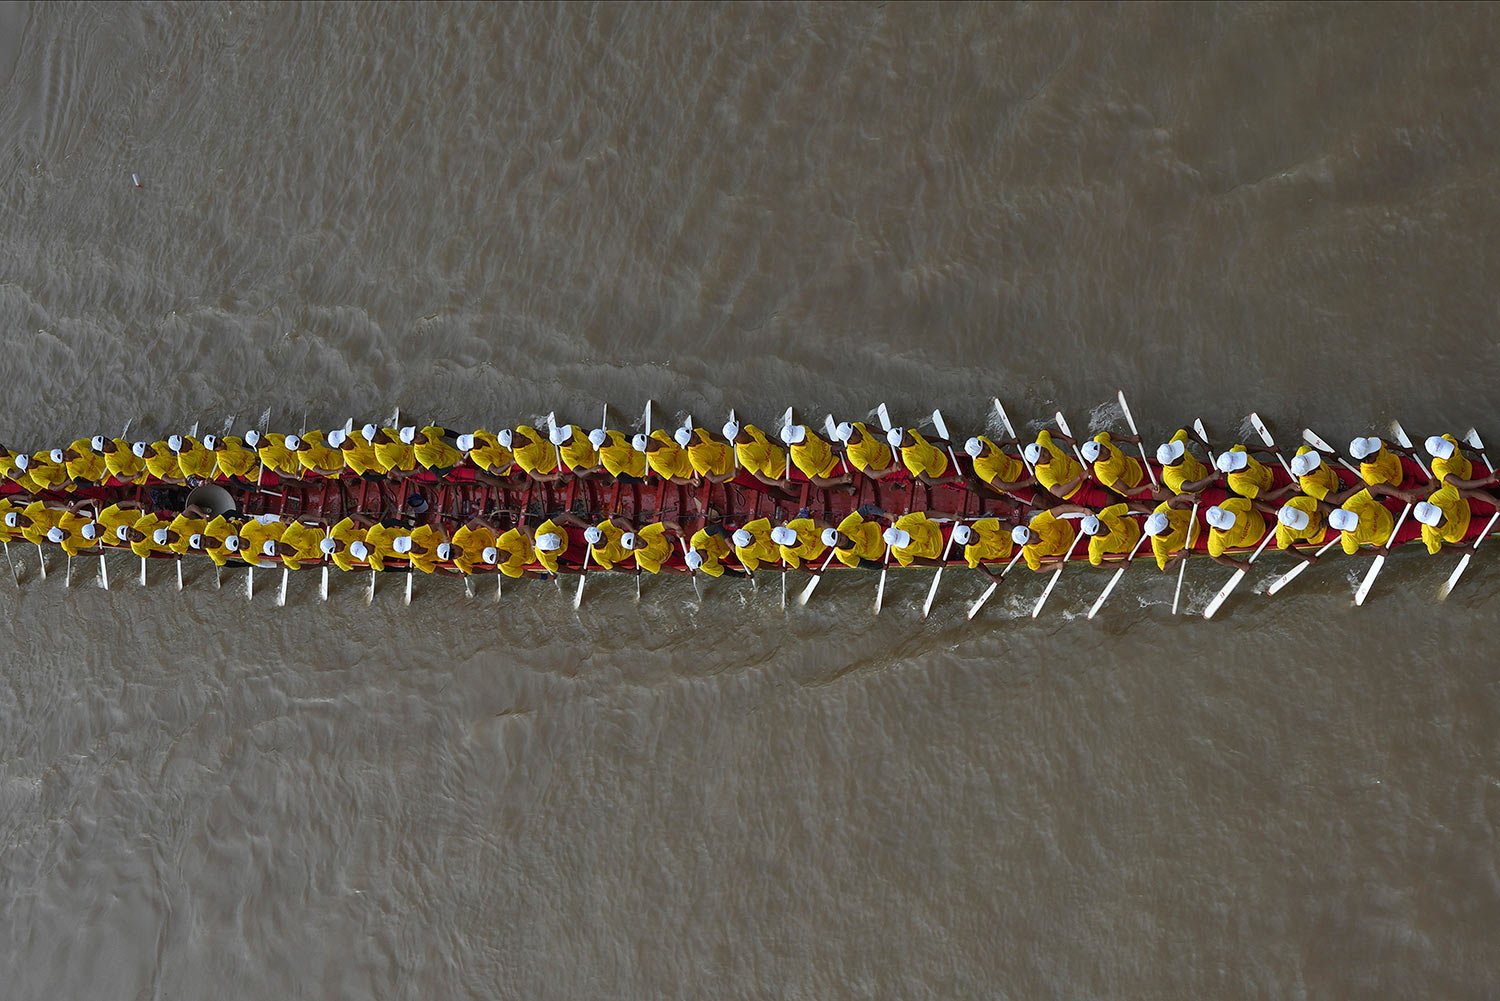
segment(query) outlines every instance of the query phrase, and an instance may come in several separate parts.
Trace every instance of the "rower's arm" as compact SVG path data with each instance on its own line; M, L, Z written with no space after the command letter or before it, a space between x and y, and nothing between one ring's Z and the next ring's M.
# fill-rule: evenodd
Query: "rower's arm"
M1196 481L1186 482L1182 485L1181 493L1185 494L1198 492L1215 483L1218 478L1217 474L1211 474L1204 478Z
M1232 569L1237 570L1248 570L1250 566L1247 561L1238 561L1226 556L1221 555L1211 557L1215 562Z
M1083 516L1095 513L1092 509L1078 504L1059 504L1050 509L1054 515L1069 514L1076 514Z
M1450 474L1442 479L1443 484L1452 486L1459 490L1485 488L1496 484L1496 477L1491 475L1480 478L1461 479Z

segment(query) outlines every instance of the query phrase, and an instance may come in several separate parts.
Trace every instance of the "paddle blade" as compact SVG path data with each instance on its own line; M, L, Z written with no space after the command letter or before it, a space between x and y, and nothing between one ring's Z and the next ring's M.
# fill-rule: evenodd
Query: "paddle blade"
M1267 589L1265 593L1269 596L1276 594L1311 565L1306 562L1299 562L1298 564L1275 580Z
M879 579L874 605L874 614L879 615L883 605L883 597L885 586L887 573L887 569L882 568Z
M247 567L246 584L245 588L247 601L253 601L254 583L254 567ZM143 572L144 570L144 560L143 562Z
M1126 568L1122 566L1115 571L1102 593L1089 610L1086 617L1090 620L1094 618L1124 574Z
M1061 411L1055 413L1055 419L1060 431L1067 437L1072 438L1073 436L1067 421Z
M371 605L375 596L377 575L377 571L371 569L370 574L369 583L365 599L366 606Z
M982 594L979 599L972 604L967 613L966 618L972 620L997 589L999 585L998 581L991 583Z
M45 554L41 546L38 543L37 548L39 562L40 576L43 581L47 578L47 569L46 565ZM144 559L143 561L143 585L144 583Z
M1391 433L1399 445L1408 450L1413 449L1413 443L1398 420L1393 420L1390 427Z
M573 608L577 611L581 606L583 596L586 578L586 574L580 574L573 601Z
M805 606L817 587L821 579L821 575L813 575L797 597L797 603L801 606Z
M1305 428L1302 433L1304 441L1316 449L1327 453L1331 453L1335 450L1323 439L1310 429Z
M885 403L881 403L877 409L877 419L884 431L890 431L893 426Z
M649 399L645 407L643 418L643 432L649 436L651 431L652 405Z
M1179 565L1179 572L1174 593L1172 609L1172 615L1178 615L1180 604L1180 599L1183 587L1187 560L1185 557Z
M1062 573L1063 567L1059 566L1054 572L1043 592L1039 598L1031 614L1031 618L1037 618L1060 577Z
M328 600L329 579L330 575L329 567L326 563L321 570L321 575L319 593L320 600L324 601Z
M408 570L405 587L403 602L404 605L410 605L412 599L415 571Z
M997 397L993 399L993 403L1002 425L1005 429L1008 436L1012 438L1017 437L1014 428L1000 400Z
M923 606L921 615L923 619L927 618L934 601L937 592L944 568L940 566L936 571Z
M177 590L180 591L184 590L182 564L180 557L176 562L176 576Z
M1440 589L1437 596L1439 601L1445 600L1455 587L1470 561L1472 553L1464 553L1454 571Z
M107 565L104 554L101 552L99 559L99 585L106 591L110 589L109 584Z
M289 570L284 567L276 603L276 607L284 607L286 603L286 599L289 580Z
M1376 556L1370 568L1355 594L1354 603L1357 607L1362 605L1367 597L1376 579L1383 567L1385 560L1384 553Z
M951 440L943 417L939 409L935 409L932 416L935 429L937 430L939 437L945 440Z
M1215 596L1204 610L1203 615L1204 619L1211 619L1246 575L1246 570L1237 570Z
M65 574L65 588L71 588L71 582L72 558L70 555L67 559ZM181 589L179 585L179 590Z
M1275 448L1275 442L1268 429L1257 413L1250 413L1249 419L1255 431L1267 448Z

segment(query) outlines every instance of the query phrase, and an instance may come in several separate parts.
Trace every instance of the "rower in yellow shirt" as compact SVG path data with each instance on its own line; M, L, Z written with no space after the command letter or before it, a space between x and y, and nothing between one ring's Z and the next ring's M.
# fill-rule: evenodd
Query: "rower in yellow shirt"
M965 452L971 459L975 474L981 482L1002 493L1012 492L1037 484L1036 478L1028 473L1022 460L1005 452L997 443L985 436L975 436L965 442Z
M780 550L771 537L771 525L769 519L762 517L746 523L734 532L731 538L737 558L743 568L752 573L756 571L762 563L779 566Z
M293 443L292 447L288 447L288 436L280 433L262 433L252 428L245 433L244 441L247 446L255 449L259 460L258 465L282 478L300 478L302 471L302 465L295 453L295 445L298 439L296 435L290 436Z
M584 527L589 527L575 516L568 514L559 514L556 520L550 518L543 521L533 530L529 528L521 529L531 538L536 560L548 574L557 574L568 549L569 541L568 533L559 521Z
M585 529L584 535L588 548L586 556L603 569L613 569L617 563L624 563L632 567L631 551L625 548L621 541L629 526L623 519L617 518L603 521Z
M231 435L217 436L210 434L203 437L203 447L215 456L215 477L253 483L259 472L260 462L257 452L248 446L242 438Z
M772 442L760 429L752 425L730 420L724 425L723 432L725 439L733 443L737 460L740 467L765 484L777 487L787 487L786 476L790 465L786 450Z
M735 447L730 441L717 438L707 428L696 427L686 434L687 428L679 428L673 435L675 443L686 451L693 470L696 475L711 482L725 482L734 478L739 470ZM653 452L648 444L648 461Z
M160 440L147 445L143 456L148 476L164 483L180 484L185 482L181 474L175 454L170 448L166 440Z
M878 568L883 565L884 547L883 532L879 522L874 519L884 513L871 506L866 506L848 514L836 527L823 530L822 540L826 545L834 547L836 559L848 568Z
M446 562L451 555L451 549L446 532L431 523L424 523L418 525L411 530L408 537L409 547L402 553L414 570L429 574L435 572L440 562Z
M209 520L194 513L180 512L168 522L169 534L168 549L179 555L185 555L191 552L201 553L203 549L203 537Z
M902 463L914 479L933 486L961 481L963 477L952 465L946 452L930 443L923 435L911 429L897 427L890 430L886 436L888 446L898 453Z
M1303 444L1292 458L1289 464L1297 486L1304 495L1335 507L1340 505L1346 497L1363 488L1358 484L1346 490L1336 471L1317 450Z
M1345 500L1342 506L1328 514L1328 525L1341 533L1341 547L1346 554L1354 555L1363 544L1375 547L1380 553L1388 552L1388 545L1394 524L1394 519L1390 511L1367 490L1362 490Z
M355 556L354 547L357 542L368 552L366 541L366 529L361 527L353 517L346 516L331 527L323 540L319 544L319 552L342 571L350 572L356 569L356 564L363 564L363 557Z
M596 451L601 465L610 477L628 482L643 482L648 469L648 455L644 448L637 450L628 436L617 430L598 428L589 433L589 443ZM683 452L684 463L687 458Z
M231 519L224 515L218 515L208 521L203 534L203 551L217 566L222 567L231 559L239 556L241 542L239 532L242 526L238 519ZM101 513L101 522L109 514L107 510Z
M327 440L329 446L339 449L344 467L359 476L366 478L378 478L384 474L385 468L376 447L376 442L383 440L384 431L377 425L370 423L353 432L331 431Z
M416 460L422 468L434 471L440 476L455 468L463 460L463 453L447 440L455 436L445 428L435 425L427 425L417 432L413 443Z
M459 450L466 454L468 461L478 470L492 477L499 478L511 475L514 462L514 457L510 450L501 444L497 434L486 430L479 429L468 435L460 435L456 441Z
M1166 488L1174 494L1196 494L1216 481L1217 477L1215 471L1201 461L1188 450L1189 432L1185 429L1179 429L1171 438L1157 449L1156 457L1161 467L1162 482Z
M124 484L138 483L146 473L144 457L147 446L144 442L131 443L119 438L107 439L102 450L107 470L112 477Z
M50 542L61 547L69 557L78 556L82 551L95 549L98 544L99 527L96 521L70 510L58 512L55 526L48 529L45 538Z
M404 559L404 549L410 545L405 526L376 523L371 525L366 529L364 543L367 550L365 556L355 556L367 562L372 570L384 571L388 561L399 561ZM398 540L407 540L403 545L398 546ZM351 554L355 553L351 545Z
M1023 558L1032 572L1040 571L1044 560L1060 560L1070 552L1076 537L1074 526L1050 510L1040 510L1032 515L1027 525L1018 525L1012 531L1012 542L1022 547Z
M63 457L67 473L77 486L100 485L110 476L103 454L106 441L104 435L96 435L91 438L74 440L65 451Z
M122 529L134 526L140 519L142 512L136 503L121 501L105 506L98 514L96 519L101 527L100 534L105 544L113 547L126 542Z
M717 579L727 573L734 576L742 576L744 571L726 566L723 561L734 552L722 524L711 524L692 534L686 559L689 570L705 573Z
M274 555L274 552L267 552L267 544L279 541L288 526L273 514L263 513L247 520L240 528L238 533L241 542L240 553L248 562L255 562L266 556Z
M901 566L922 565L934 565L940 563L944 547L944 536L941 526L924 512L912 512L894 519L890 526L882 534L882 539L890 548L890 554Z
M449 544L448 559L462 574L469 575L485 571L493 566L493 561L486 559L486 552L495 549L497 534L487 522L476 518L456 530Z
M567 469L577 476L587 476L601 470L599 456L581 428L571 423L554 427L549 431L548 440L555 447Z
M954 544L962 546L962 556L969 567L990 573L989 564L1007 562L1014 554L1014 543L1011 532L1014 528L994 516L976 520L966 525L956 525L953 531Z
M1127 503L1118 503L1084 516L1080 523L1081 530L1088 536L1088 559L1093 566L1102 566L1106 557L1114 555L1126 556L1131 553L1142 536L1142 528L1136 520L1130 517L1131 509Z
M846 457L851 465L868 478L880 479L902 468L896 463L896 455L886 440L885 435L870 428L862 421L840 423L836 428L835 436L843 444Z
M414 425L398 428L382 428L372 443L375 450L378 464L383 474L400 479L412 474L417 468L415 445L417 429Z
M287 570L300 570L304 564L318 564L323 562L324 556L322 545L327 536L321 527L295 521L287 524L279 539L274 540L275 556L280 558Z
M790 569L798 569L805 563L810 563L815 570L829 547L822 541L821 534L812 518L800 517L789 521L786 525L773 528L771 534L772 541L778 545L781 562Z
M48 531L57 525L63 511L61 508L54 508L40 500L33 500L18 512L14 511L10 513L18 515L17 523L11 527L18 528L22 539L38 546L45 541Z
M1178 493L1160 504L1144 522L1143 529L1150 538L1153 552L1160 570L1164 572L1187 555L1186 543L1192 521L1192 496ZM1193 526L1193 541L1195 545L1201 537L1201 529Z
M337 477L342 475L347 467L342 449L332 443L334 435L341 444L345 442L347 435L342 429L334 429L326 438L322 430L313 430L296 437L295 453L304 474L328 477ZM288 444L293 439L289 435Z
M517 527L500 534L496 543L497 555L496 564L501 573L510 578L519 579L529 574L534 577L539 573L532 568L538 564L535 549L529 536Z
M1208 553L1215 561L1237 569L1248 569L1248 563L1234 560L1224 554L1231 549L1252 548L1262 541L1268 531L1260 506L1248 498L1237 496L1227 498L1217 505L1209 507L1205 513L1205 521L1209 528L1207 541Z
M28 475L37 492L43 491L73 490L73 485L67 471L62 448L36 452L24 463ZM22 456L16 456L16 463L21 464Z
M674 551L673 538L680 538L682 534L681 526L674 522L658 522L642 526L638 531L624 534L622 545L631 551L634 565L642 571L653 574L660 574L663 565L671 558Z
M1319 501L1307 495L1297 495L1287 500L1277 512L1277 520L1275 545L1278 550L1285 551L1289 548L1306 562L1316 562L1316 556L1295 546L1301 545L1322 545L1329 530Z
M1289 483L1279 488L1274 488L1274 475L1272 469L1252 456L1243 444L1237 444L1218 456L1216 467L1225 477L1228 488L1242 498L1267 502L1279 499L1297 490L1297 483Z
M842 464L830 443L803 424L791 423L783 428L780 435L783 443L788 447L793 465L805 475L815 487L828 487L850 483L850 477L845 469L840 475Z
M1349 453L1359 464L1359 475L1372 496L1395 496L1408 502L1414 502L1423 495L1418 488L1429 485L1424 481L1418 480L1415 473L1410 474L1402 460L1403 451L1399 447L1376 436L1365 436L1352 439Z
M1482 488L1496 485L1496 476L1492 474L1475 478L1473 465L1463 453L1463 447L1452 434L1429 437L1424 444L1431 458L1431 469L1434 482L1439 486L1453 486L1464 498L1477 500L1500 509L1500 499Z
M1113 502L1115 497L1101 488L1090 484L1088 474L1082 465L1055 443L1053 435L1045 429L1038 432L1036 440L1024 448L1024 455L1033 468L1036 481L1054 496L1093 508L1105 506Z
M126 541L135 555L143 559L149 558L155 555L170 555L168 523L154 512L144 512L135 524L126 528Z
M1083 460L1090 464L1093 477L1100 485L1123 497L1149 497L1152 492L1152 486L1141 461L1125 454L1116 446L1110 432L1101 432L1081 446L1080 450ZM1121 440L1138 445L1140 438L1132 436L1122 436ZM1090 544L1092 553L1094 539Z
M167 440L168 447L175 457L177 465L177 475L184 480L194 479L211 480L217 471L217 457L202 441L191 435L170 435Z
M501 430L497 436L499 444L512 452L515 462L528 477L539 482L548 482L558 480L563 475L558 463L559 451L536 429L528 425L519 425L513 430Z
M1426 500L1414 505L1412 515L1421 526L1421 537L1430 554L1436 554L1445 547L1462 548L1466 546L1466 536L1472 517L1472 510L1464 492L1451 483L1446 483Z
M632 449L644 457L651 473L676 484L691 484L697 475L687 446L682 442L692 443L693 430L684 426L670 435L663 429L654 430L649 436L643 433L635 434L631 440ZM722 447L722 460L727 466L727 476L721 473L721 478L732 478L734 470L728 445ZM606 458L606 468L610 465Z

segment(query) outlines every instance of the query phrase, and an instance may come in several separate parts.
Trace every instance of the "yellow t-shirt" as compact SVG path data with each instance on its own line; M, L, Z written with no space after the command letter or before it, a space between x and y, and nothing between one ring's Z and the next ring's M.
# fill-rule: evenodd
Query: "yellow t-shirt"
M736 444L735 449L738 460L741 466L766 478L780 480L784 478L787 471L787 457L784 449L770 441L764 433L754 425L742 425L742 431L749 434L754 441L747 444Z
M789 568L797 569L805 562L816 563L829 548L821 541L821 532L811 518L796 518L787 523L786 527L797 533L798 540L795 546L778 546L779 555Z
M1076 537L1076 529L1072 524L1054 515L1048 509L1035 514L1027 526L1032 532L1032 540L1022 547L1023 557L1031 571L1038 571L1044 558L1065 556L1070 550Z
M688 450L679 445L665 430L659 429L651 432L650 439L662 443L651 452L645 454L650 470L660 477L671 479L690 479L695 473L695 465ZM729 447L722 445L713 445L717 450L716 461L728 468L712 475L721 475L734 467ZM705 455L705 460L711 457Z
M903 547L892 547L891 556L902 566L910 566L917 558L936 559L941 557L944 546L943 532L940 525L921 512L913 512L897 518L894 524L896 528L906 531L911 537L911 544Z
M665 526L659 523L654 523L642 527L637 534L638 541L645 543L644 547L633 551L633 556L637 564L643 571L654 574L659 573L663 564L671 557L673 551Z
M864 422L851 422L856 433L846 447L846 454L851 464L862 473L883 472L891 468L894 458L893 452L882 434L872 431Z
M1209 476L1209 469L1190 452L1186 450L1183 457L1178 463L1165 466L1161 469L1163 483L1175 494L1183 493L1185 484L1199 481ZM1180 430L1171 437L1170 442L1182 442L1185 450L1190 437L1186 430ZM1185 517L1189 512L1180 512Z
M204 553L218 566L224 566L229 559L239 557L238 552L232 552L227 549L225 543L230 536L238 536L241 526L238 521L232 521L221 515L209 521L204 532ZM110 512L106 511L101 514L101 521Z
M168 528L168 523L153 513L143 513L132 528L144 535L142 540L132 542L129 546L135 555L142 558L148 558L157 553L165 554L170 551L166 545L160 545L154 542L154 534L159 529Z
M1052 455L1049 463L1035 466L1035 476L1039 483L1050 492L1057 487L1081 476L1085 470L1077 461L1056 445L1048 431L1043 430L1038 433L1036 444ZM1078 485L1064 495L1064 499L1073 498L1086 484L1081 480Z
M373 444L380 472L413 472L417 464L415 446L401 442L398 428L382 428Z
M365 440L362 430L355 430L348 434L340 450L342 463L345 468L361 476L370 473L382 473L387 471L374 444ZM380 440L381 432L377 432L376 439Z
M304 563L320 563L323 556L319 547L326 535L321 528L296 522L287 524L279 541L283 547L290 547L291 553L282 552L281 557L284 565L288 570L299 570Z
M494 475L505 475L514 463L514 457L511 451L500 444L495 434L485 430L477 430L473 433L474 446L468 454L469 459L476 467Z
M1191 510L1180 510L1170 507L1167 502L1162 502L1152 512L1164 514L1168 520L1168 528L1166 532L1151 538L1152 549L1160 570L1165 571L1167 562L1184 548L1192 514ZM1194 543L1200 538L1199 533L1194 532Z
M530 539L518 529L511 529L501 534L496 543L502 557L498 568L506 576L512 578L521 578L526 570L536 564L536 553Z
M947 474L949 465L948 459L944 451L931 444L918 432L907 429L915 442L911 445L904 446L900 449L902 463L913 476L925 476L937 480Z
M593 558L604 570L613 569L616 564L623 563L633 567L631 551L624 548L621 541L625 531L607 520L596 526L604 536L602 542L591 547Z
M1235 524L1225 532L1210 526L1208 540L1208 553L1214 557L1222 556L1227 550L1256 545L1266 534L1265 518L1253 507L1250 499L1243 497L1229 497L1217 506L1235 515Z
M71 443L68 449L78 457L65 462L68 477L93 484L100 484L107 478L108 470L103 456L93 451L90 438L76 440Z
M254 479L259 469L260 461L256 451L247 447L241 438L233 436L224 436L218 440L218 446L214 452L216 467L219 475L228 478Z
M421 428L420 435L426 438L426 442L414 445L415 460L425 469L449 469L459 464L464 454L443 438L443 429L434 424Z
M411 566L420 572L432 574L441 561L437 555L437 547L448 540L446 534L428 523L416 527L411 531L413 547L407 557Z
M722 561L732 553L733 549L724 535L717 533L710 533L705 529L700 529L691 536L690 548L700 554L704 559L698 571L716 578L720 577L726 572Z
M184 478L212 479L217 471L217 457L215 453L207 449L199 439L187 434L183 439L183 447L177 454L177 462L179 475Z
M28 475L37 490L46 490L72 489L72 485L64 462L52 462L49 450L35 453L31 458Z
M491 529L483 525L473 526L466 525L455 530L452 541L455 551L453 563L463 574L471 574L478 568L486 565L483 561L483 553L486 548L495 546L497 537Z
M981 564L1007 561L1012 557L1014 550L1014 543L1009 530L1005 529L997 518L982 518L968 525L972 533L971 540L964 548L964 559L969 567L978 568Z
M1389 449L1382 445L1378 452L1361 461L1359 465L1360 476L1365 483L1372 486L1382 485L1399 486L1404 478L1404 470L1400 457Z
M802 441L789 447L793 464L808 477L830 478L840 466L839 460L829 443L804 425L806 432Z
M117 504L111 504L100 511L98 518L101 537L107 546L116 547L127 545L119 539L118 532L119 527L133 527L140 519L142 512L138 509L121 507Z
M1394 520L1389 510L1366 490L1362 490L1345 500L1342 508L1356 514L1359 520L1357 527L1353 530L1341 533L1341 547L1346 554L1353 556L1361 545L1385 545L1393 529Z
M751 534L753 540L751 546L741 547L737 544L733 546L737 557L746 569L753 572L763 563L774 564L779 563L780 555L779 547L770 539L771 525L767 518L757 518L741 526L743 530Z
M884 553L884 545L880 525L875 521L867 520L857 512L851 512L836 526L839 532L854 541L852 548L836 550L835 557L839 562L851 568L857 568L862 560L875 561L882 560Z
M535 549L535 559L550 573L558 573L559 559L567 553L569 545L569 537L566 531L552 520L548 518L537 526L533 538L546 534L555 534L559 536L563 547L557 551L545 552L539 548Z
M240 555L250 563L270 559L264 552L264 546L267 541L281 541L287 526L285 523L269 515L261 515L246 521L241 527L239 533L241 540Z
M301 440L306 447L299 449L296 454L301 465L304 470L322 475L336 475L346 468L344 453L327 445L324 433L320 430L312 430L301 436Z
M572 431L570 439L560 447L561 458L569 470L596 468L600 461L597 452L588 440L586 432L576 425L568 425Z
M125 483L136 483L146 471L146 465L143 459L135 456L132 450L132 443L116 438L111 441L114 450L107 451L104 456L107 470L112 476Z
M986 483L992 485L1003 483L1015 484L1026 478L1026 467L1021 460L1005 453L996 444L986 437L980 435L980 441L986 445L988 450L984 455L973 460L973 467L977 476Z
M608 429L606 433L606 441L598 451L598 456L607 473L612 477L628 476L642 479L647 474L647 455L634 449L630 439L619 430ZM691 468L683 455L684 464L688 465L690 476Z
M256 452L266 468L281 476L294 477L299 476L302 470L302 464L296 453L286 447L285 434L269 432L262 436Z
M1101 456L1093 465L1094 478L1103 485L1122 494L1138 488L1145 478L1144 468L1139 460L1125 455L1112 441L1111 435L1107 432L1100 432L1092 440L1101 446ZM1100 538L1096 537L1090 541L1091 554Z
M1308 527L1300 530L1293 529L1277 520L1275 545L1278 550L1285 550L1297 543L1322 544L1328 530L1323 516L1318 510L1318 501L1311 496L1299 495L1288 499L1284 506L1291 507L1302 512L1308 516Z
M1253 499L1270 489L1273 483L1273 473L1267 466L1248 454L1244 445L1235 445L1228 451L1233 452L1247 453L1247 466L1239 471L1227 474L1226 481L1230 490L1244 498Z
M184 514L178 514L168 523L169 530L177 535L176 541L169 541L168 548L173 552L179 555L186 555L194 551L190 545L192 535L204 533L207 528L208 520L200 517L195 517Z
M691 467L699 476L714 477L723 477L735 471L737 459L734 446L711 436L705 429L697 428L686 449Z
M1471 521L1472 512L1468 501L1452 485L1445 485L1428 497L1427 501L1441 508L1445 517L1438 527L1423 525L1421 529L1422 538L1430 554L1437 554L1445 543L1457 544L1463 542Z
M1093 566L1102 566L1105 556L1130 553L1142 535L1142 526L1129 516L1131 510L1127 504L1121 503L1102 508L1097 515L1107 531L1089 539L1089 560Z
M337 546L330 559L341 571L349 572L365 565L364 561L356 560L348 548L355 542L367 542L367 533L363 530L348 516L333 525L328 534L335 540Z
M1441 484L1446 484L1449 475L1464 481L1473 477L1473 465L1463 453L1458 440L1452 434L1446 434L1441 437L1455 445L1453 455L1447 459L1431 458L1431 468L1434 479Z
M64 538L59 544L68 556L77 556L82 551L95 548L98 543L83 538L82 530L91 520L72 512L64 511L59 513L56 526L64 532Z
M547 437L529 425L520 425L513 430L512 453L516 465L529 475L549 475L558 471L558 451L550 442Z

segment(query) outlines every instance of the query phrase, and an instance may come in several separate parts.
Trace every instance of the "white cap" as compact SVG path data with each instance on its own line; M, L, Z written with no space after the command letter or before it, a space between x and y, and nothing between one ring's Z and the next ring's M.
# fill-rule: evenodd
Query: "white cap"
M128 542L128 534L130 526L121 524L115 530L116 537L119 541ZM5 515L7 523L10 527L14 527L13 519L14 513Z
M268 556L275 556L277 553L277 544L275 539L267 539L262 546L262 554Z
M15 455L14 460L16 468L24 472L30 466L30 457L23 453Z
M674 441L680 446L686 448L690 444L693 430L685 426L679 428L674 431L673 436ZM642 443L637 449L645 452L646 434L638 434L635 438Z
M261 436L259 431L255 429L251 429L246 431L243 439L248 447L256 447L260 440Z
M637 534L628 531L623 533L620 539L620 543L623 548L629 550L633 550L637 548L636 544L638 540Z
M804 442L806 438L806 430L805 426L793 423L788 425L782 429L780 437L785 444L793 445Z
M348 438L347 433L342 429L334 429L329 432L326 437L326 443L328 447L336 449L341 448Z
M410 552L412 548L412 537L409 535L401 535L395 537L392 543L393 551L399 554L406 554Z
M46 538L51 542L55 544L61 543L66 536L62 529L58 527L51 527L46 534Z
M1144 532L1149 536L1158 536L1163 534L1169 529L1169 518L1164 512L1154 512L1147 517L1144 523Z
M689 549L685 556L685 562L689 569L695 571L701 567L704 561L703 555L695 549Z
M206 449L211 451L215 449L218 442L217 436L210 434L205 434L202 440L202 443Z
M854 430L852 423L846 422L841 422L835 428L835 436L839 441L847 444L852 437Z
M366 560L369 554L369 547L365 542L356 540L350 544L349 549L351 556L358 560Z
M13 528L17 527L19 518L19 512L11 511L4 514L4 522L7 527ZM124 529L124 526L121 526L121 533Z
M556 446L560 446L567 443L572 438L572 425L566 424L553 427L549 432L549 441Z
M466 452L471 451L474 447L476 437L472 434L459 434L456 439L456 447L461 451Z
M1026 460L1033 465L1038 463L1043 453L1042 447L1038 444L1034 443L1027 444L1023 450L1023 454Z
M1354 512L1343 508L1339 508L1330 513L1328 520L1331 527L1339 531L1351 531L1357 528L1359 523L1358 515Z
M731 420L725 423L722 429L723 435L726 439L732 443L738 437L740 430L740 425L737 421Z
M791 528L784 526L776 526L771 531L771 538L774 543L781 546L793 546L797 544L798 540L797 533Z
M484 548L481 554L481 561L487 564L496 564L499 560L499 551L497 547L493 546L489 546Z
M82 526L80 533L83 538L90 541L97 539L99 526L96 521L91 521Z
M884 541L893 548L905 548L911 544L912 538L909 533L893 525L887 528L882 535Z
M374 423L368 423L362 427L360 432L362 437L366 440L367 444L373 444L374 439L379 432L379 428Z
M632 437L631 442L632 447L635 451L643 453L647 452L648 442L648 436L644 433L637 433Z
M968 526L960 524L954 526L951 537L954 543L961 545L967 545L970 541L973 535L972 529Z
M1247 468L1249 459L1248 455L1245 451L1229 450L1220 454L1216 464L1220 471L1226 473L1233 473Z
M497 440L502 447L509 449L512 447L514 438L513 432L509 429L501 429L497 434Z
M189 548L196 549L203 549L203 537L201 533L192 533L189 537L188 542Z
M603 531L596 526L590 526L584 530L585 539L591 545L597 545L604 539Z
M826 546L836 546L839 542L839 534L837 528L826 528L821 534L821 541Z
M733 544L737 547L742 548L746 548L753 544L754 540L753 535L742 528L735 531L732 536Z
M225 539L224 548L230 552L236 552L240 549L241 541L238 535L230 535Z
M174 452L181 452L184 442L182 436L174 434L168 437L167 441L168 449Z
M1378 437L1370 436L1368 437L1357 437L1352 440L1349 447L1350 454L1356 461L1361 461L1377 452L1383 446L1381 441Z
M1080 526L1084 534L1091 536L1099 535L1103 529L1102 521L1095 515L1091 514L1086 516L1080 521Z
M299 449L302 442L300 436L293 434L287 434L284 439L284 445L288 450L295 451Z
M64 460L63 456L64 454L63 450L59 448L54 448L49 453L49 458L52 463L62 463Z
M168 540L168 529L164 527L154 530L152 537L152 542L158 545L165 545Z
M1291 471L1296 476L1301 477L1309 474L1321 464L1321 459L1317 452L1309 451L1293 457L1290 462Z
M401 443L410 445L414 443L417 428L414 426L407 426L399 429L398 436Z
M563 549L563 540L561 536L556 533L547 532L536 536L535 541L535 545L537 549L545 552L551 552Z
M1235 525L1237 519L1233 513L1217 505L1208 508L1206 515L1206 521L1211 527L1220 531L1227 531Z
M1183 457L1186 452L1185 442L1179 441L1169 441L1159 446L1156 452L1157 461L1162 465L1172 465Z
M1442 509L1436 505L1429 502L1424 501L1416 504L1413 510L1413 515L1418 522L1429 527L1436 527L1442 519Z
M979 458L984 448L984 443L977 437L971 437L965 442L964 449L965 453L972 458Z
M596 450L602 447L608 439L608 435L605 429L600 428L591 431L588 436L589 444Z
M1097 462L1102 452L1102 445L1098 442L1090 439L1081 446L1080 451L1084 459L1089 462Z
M448 561L452 556L452 547L451 543L445 542L437 545L436 550L436 555L439 560Z
M1278 522L1296 531L1301 531L1307 528L1310 523L1310 516L1304 511L1289 504L1280 508L1277 514Z
M1425 446L1429 454L1435 458L1446 460L1453 455L1455 448L1452 442L1440 436L1432 436L1426 439Z
M888 431L886 436L887 442L892 448L900 448L906 429L899 427L893 427Z
M105 437L102 435L95 435L90 440L90 446L93 451L97 452L101 452L105 445Z
M320 552L326 555L331 555L336 551L337 542L333 537L329 536L320 540L319 545Z
M1013 543L1020 545L1025 545L1030 541L1032 533L1028 527L1019 525L1013 528L1011 535Z

